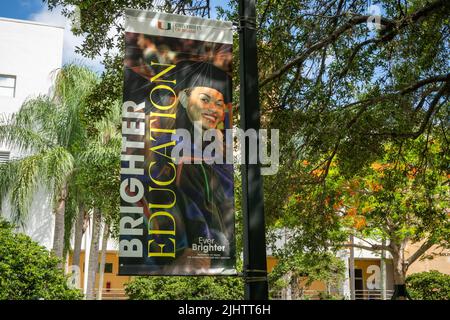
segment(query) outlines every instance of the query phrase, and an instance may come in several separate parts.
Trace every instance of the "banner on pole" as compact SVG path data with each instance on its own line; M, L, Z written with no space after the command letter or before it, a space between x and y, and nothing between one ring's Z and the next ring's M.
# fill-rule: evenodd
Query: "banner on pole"
M119 251L119 275L235 275L234 187L232 162L226 160L232 158L232 147L225 144L226 129L232 129L232 94L231 89L232 37L231 23L185 16L133 10L127 10L126 15L123 122L122 127L123 142L121 160L121 209Z

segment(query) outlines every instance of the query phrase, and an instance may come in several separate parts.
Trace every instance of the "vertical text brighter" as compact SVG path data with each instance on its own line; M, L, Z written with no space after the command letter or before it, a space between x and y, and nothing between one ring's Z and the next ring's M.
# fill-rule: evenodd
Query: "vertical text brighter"
M152 67L162 69L159 73L151 78L151 82L156 84L149 93L149 98L151 105L151 111L148 118L149 142L149 158L147 170L148 178L144 176L144 165L145 161L143 153L145 146L144 140L146 127L145 106L144 102L138 105L131 101L125 102L123 106L123 121L122 126L123 142L121 160L122 166L121 171L122 179L120 189L121 202L127 204L120 207L121 211L119 253L120 257L135 258L144 258L144 231L148 236L145 255L149 257L157 257L174 259L176 255L176 222L172 210L176 204L175 182L177 173L175 163L175 159L171 157L171 150L175 145L175 140L159 139L163 135L175 135L177 130L174 126L167 128L161 127L162 120L176 119L176 107L178 99L173 87L176 83L176 79L166 79L167 73L177 65L151 62ZM146 186L148 194L148 229L144 230L144 216L145 190ZM170 225L170 228L160 229L152 226ZM160 176L162 168L170 173ZM149 180L149 185L144 186L143 181ZM171 199L163 204L160 199ZM165 97L165 99L155 99L155 97ZM156 196L165 193L164 197ZM163 106L163 102L169 103Z

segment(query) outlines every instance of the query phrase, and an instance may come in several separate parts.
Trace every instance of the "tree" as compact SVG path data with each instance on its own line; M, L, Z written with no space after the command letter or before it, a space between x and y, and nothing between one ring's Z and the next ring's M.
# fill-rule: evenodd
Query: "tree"
M101 258L100 257L99 271L100 275L98 287L98 293L97 300L102 300L102 293L104 281L105 266L106 260L107 247L108 241L110 234L110 227L108 223L105 223L103 227L102 241Z
M68 196L68 211L66 217L66 252L70 250L70 240L72 236L72 230L75 230L72 265L80 267L80 259L82 236L85 231L85 224L92 215L93 226L91 237L92 244L89 254L88 278L87 285L87 299L93 299L95 294L95 285L98 261L100 234L101 225L108 235L102 240L106 242L110 235L109 228L116 232L119 215L119 202L120 150L121 146L120 127L120 103L116 100L103 99L96 93L101 82L98 82L85 97L79 111L80 120L84 127L86 137L83 145L79 145L76 151L75 169L69 185L71 191ZM108 112L98 112L98 106L108 106ZM100 267L100 273L103 273L104 263ZM106 250L106 246L102 247Z
M135 277L127 284L125 290L129 298L133 300L212 300L216 299L227 300L234 300L243 299L243 283L241 279L236 277L213 277L207 276L205 277Z
M69 223L66 223L66 230L71 230L74 223L75 223L74 230L74 243L72 257L72 265L81 268L80 261L82 245L82 238L85 231L85 225L87 221L88 215L87 211L85 210L85 206L83 202L75 201L72 196L74 192L72 187L71 189L72 191L69 195L69 201L72 205L70 209L72 210L71 218ZM66 232L66 245L71 243L67 238L71 236L73 232ZM66 251L68 251L72 248L66 247ZM75 191L76 194L80 194L78 193Z
M446 171L448 160L443 144L435 137L428 136L417 140L385 145L385 155L381 160L373 162L371 166L359 175L354 175L350 178L342 176L337 164L332 163L326 185L319 187L314 185L293 195L286 206L282 221L289 227L295 230L296 235L293 240L296 246L317 251L327 248L354 247L375 252L385 250L392 255L394 271L394 282L396 286L404 286L407 271L410 266L424 256L431 247L449 248L450 220L446 211L449 199L448 173ZM405 255L406 244L419 243L419 248L408 256ZM350 234L364 240L364 244L349 244L346 240ZM383 240L387 241L385 245L381 244Z
M410 294L413 299L422 300L450 300L450 275L444 274L434 270L433 271L416 273L408 276L406 282Z
M448 19L449 1L378 1L377 5L380 10L379 29L371 31L369 23L371 16L367 11L367 1L332 1L312 0L275 2L268 0L258 2L257 11L259 80L263 127L280 128L281 166L278 175L264 179L266 190L270 190L270 196L265 198L267 211L271 213L268 219L277 218L286 199L291 193L289 184L284 182L286 177L297 177L295 184L319 184L325 180L334 159L339 158L340 173L349 175L365 168L378 158L383 156L385 142L413 140L426 134L430 123L433 134L448 135L447 114L450 79L448 58L449 50L446 40L449 36ZM311 164L310 169L321 174L298 177L298 171L292 159L306 160ZM236 4L232 1L230 9L222 10L222 16L231 21L238 20ZM446 138L443 143L449 145Z
M53 93L49 96L42 96L26 101L19 111L8 118L4 117L0 124L0 142L19 149L23 154L32 154L19 159L0 165L0 201L7 197L11 204L13 221L24 224L35 192L40 184L45 184L52 197L55 222L53 249L57 257L63 258L66 201L68 194L68 183L74 171L76 152L84 142L85 134L80 118L80 109L83 104L83 100L96 82L96 75L85 68L72 65L67 65L57 72Z
M288 246L278 250L276 256L278 259L278 263L269 275L269 281L272 295L279 293L279 291L288 287L291 289L291 298L295 300L298 299L303 299L308 297L305 291L314 281L321 281L326 283L328 288L339 288L344 279L345 269L344 261L337 257L334 252L311 253L305 252L297 247ZM319 293L334 296L330 289L327 292Z
M345 243L348 233L342 229L355 230L346 226L330 200L337 193L336 180L343 184L364 176L375 161L385 158L387 145L406 146L422 142L421 159L435 159L431 170L445 182L445 175L435 163L448 161L448 99L450 90L448 38L449 1L378 1L380 16L374 17L367 13L367 1L288 1L276 2L268 0L259 2L257 10L259 80L263 126L281 129L281 166L278 175L265 178L265 206L269 225L276 226L281 220L295 230L301 230L301 240L297 244L300 248L322 250L330 244ZM449 234L445 208L436 204L445 200L441 194L441 199L433 199L428 207L433 223L420 221L428 219L425 213L400 211L393 227L390 245L398 263L414 263L433 242L439 242ZM407 241L417 241L421 238L425 241L423 247L407 261L401 255ZM412 214L427 232L413 233L413 236L402 233ZM226 20L238 20L236 7L232 2L231 9L221 11ZM388 201L377 194L372 196L385 205L391 213L398 208L394 201ZM430 137L440 140L440 152L436 153L424 143ZM404 284L405 268L396 265L396 284ZM406 195L399 193L392 189L388 197L405 199ZM439 194L439 187L422 184L422 188ZM370 30L368 22L379 20L378 30ZM408 186L406 182L394 179L389 183ZM363 219L359 216L351 219L361 223ZM424 196L420 204L426 202L423 190L418 195ZM435 232L428 229L427 225L437 227ZM417 190L409 189L412 194Z
M121 104L117 101L109 113L105 114L103 118L92 118L87 115L92 107L90 102L82 112L84 121L88 131L88 141L84 149L80 151L79 157L83 163L77 174L76 181L77 188L83 191L83 207L92 208L93 216L92 239L89 257L87 295L87 299L94 299L95 293L95 284L98 267L99 244L101 224L103 224L104 233L102 251L104 256L106 248L106 242L109 235L110 226L112 225L113 235L117 234L119 215L120 154L121 147L120 122L121 115L119 106ZM102 276L104 265L104 258L100 270L101 277Z
M0 300L31 300L35 299L58 300L70 300L81 299L82 295L78 290L69 288L67 284L67 279L58 267L60 260L37 243L33 241L27 236L23 234L13 232L13 226L0 218Z

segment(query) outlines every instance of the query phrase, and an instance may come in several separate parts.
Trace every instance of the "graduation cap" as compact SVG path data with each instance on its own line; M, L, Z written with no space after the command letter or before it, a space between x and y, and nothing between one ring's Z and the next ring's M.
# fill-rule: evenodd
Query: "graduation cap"
M222 93L225 103L231 102L232 95L231 92L231 77L226 72L210 63L201 61L184 60L177 63L175 68L170 71L171 75L168 73L167 77L176 79L176 84L173 88L179 92L185 89L197 87L207 87L212 88Z

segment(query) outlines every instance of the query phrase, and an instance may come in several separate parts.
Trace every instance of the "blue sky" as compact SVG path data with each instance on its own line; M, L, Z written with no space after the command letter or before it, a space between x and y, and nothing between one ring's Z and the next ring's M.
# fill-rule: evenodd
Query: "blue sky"
M6 18L20 19L25 20L29 20L32 15L40 11L44 8L44 3L40 0L2 0L0 3L0 16Z

